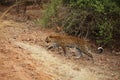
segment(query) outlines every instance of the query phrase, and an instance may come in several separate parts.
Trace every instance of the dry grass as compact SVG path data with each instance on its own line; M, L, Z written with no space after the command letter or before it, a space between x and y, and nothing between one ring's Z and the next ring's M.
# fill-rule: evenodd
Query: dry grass
M97 75L93 72L92 72L85 68L83 68L79 70L74 70L73 68L74 64L72 64L56 57L53 57L48 51L43 48L39 46L26 44L24 43L13 41L16 45L22 48L31 52L32 53L33 53L32 55L34 58L39 60L40 63L41 61L44 66L44 67L45 68L41 67L42 70L46 71L47 74L50 74L55 77L55 80L59 79L62 80L98 80L97 77Z

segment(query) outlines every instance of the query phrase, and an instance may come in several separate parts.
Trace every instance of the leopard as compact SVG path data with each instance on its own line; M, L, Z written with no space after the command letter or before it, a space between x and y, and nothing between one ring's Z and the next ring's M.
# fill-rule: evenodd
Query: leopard
M89 50L90 45L89 40L85 40L85 39L72 36L64 35L57 35L51 34L53 35L50 35L45 38L45 42L47 43L51 43L54 45L51 45L47 48L49 49L57 47L61 47L63 49L64 55L65 57L67 53L66 48L67 47L71 48L75 48L77 50L78 54L76 58L81 58L79 57L83 56L83 54L87 55L89 57L93 60L93 56L91 50Z

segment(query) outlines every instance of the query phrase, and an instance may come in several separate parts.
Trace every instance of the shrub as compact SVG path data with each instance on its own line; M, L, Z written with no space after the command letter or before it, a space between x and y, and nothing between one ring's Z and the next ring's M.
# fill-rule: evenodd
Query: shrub
M118 38L120 34L120 30L119 28L120 24L119 20L120 22L120 1L118 0L58 0L52 0L50 5L49 6L46 10L44 20L45 24L50 25L57 25L62 26L63 30L67 33L71 35L77 36L80 37L86 37L96 41L99 44L108 45L112 44L113 41L119 40ZM59 16L60 15L62 16Z
M57 11L57 9L59 5L61 2L61 0L51 0L51 2L48 6L47 9L43 12L44 14L42 19L43 25L44 26L49 26L50 25L52 21L51 20L52 17L54 17ZM51 21L51 22L50 23L50 21Z

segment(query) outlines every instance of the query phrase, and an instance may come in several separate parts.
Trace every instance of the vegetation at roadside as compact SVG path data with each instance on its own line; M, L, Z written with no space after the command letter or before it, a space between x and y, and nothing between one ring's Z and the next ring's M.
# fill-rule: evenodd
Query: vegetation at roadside
M120 44L119 40L120 40L119 36L120 34L120 1L118 0L51 0L51 2L47 8L45 9L43 17L43 23L45 27L53 27L55 28L59 26L60 27L64 30L63 31L71 35L75 36L88 38L97 42L99 45L104 46L108 46L112 48L116 47L114 46L119 46Z
M83 37L91 39L92 41L96 41L97 44L103 46L107 46L113 48L117 47L118 48L120 49L119 47L120 43L120 37L119 39L120 31L120 1L118 0L22 0L22 4L15 5L15 8L18 14L22 13L26 15L25 19L31 19L29 15L26 14L26 12L27 6L32 5L36 5L41 6L42 10L43 9L42 18L41 20L37 18L36 20L32 20L37 23L42 23L44 27L53 28L61 30L70 35L76 36L79 37ZM16 0L1 0L0 5L6 5L10 7L5 11L1 17L1 18L5 16L8 11L10 11L19 0L17 0L17 2L14 1Z

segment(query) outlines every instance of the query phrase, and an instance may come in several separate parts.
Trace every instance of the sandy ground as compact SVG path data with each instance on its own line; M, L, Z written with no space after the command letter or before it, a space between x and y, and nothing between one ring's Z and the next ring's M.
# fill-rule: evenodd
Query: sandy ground
M94 59L94 63L86 57L78 59L74 59L72 56L66 57L65 57L60 53L64 53L63 52L62 50L57 51L57 49L47 50L47 45L44 40L49 34L54 33L52 30L49 30L41 28L37 25L31 21L27 21L27 17L26 17L22 15L12 15L16 13L11 13L11 15L10 16L8 12L8 17L4 17L6 18L4 20L0 20L0 80L120 80L120 55L115 55L110 52L111 51L105 50L103 54L99 54L93 53ZM28 15L30 16L30 20L37 19L35 18L41 17L41 13L39 9L33 9L32 7L28 7L27 14ZM0 7L1 11L4 7Z
M95 62L93 63L90 59L89 61L86 57L78 59L74 59L71 55L71 57L64 57L63 55L59 54L63 51L59 52L55 49L51 50L47 50L46 44L44 41L45 37L49 35L50 33L54 33L50 30L46 30L41 28L37 26L33 23L29 21L25 22L17 22L10 20L2 20L0 23L0 80L120 80L120 56L118 55L112 55L110 52L106 51L105 50L104 54L93 54Z

